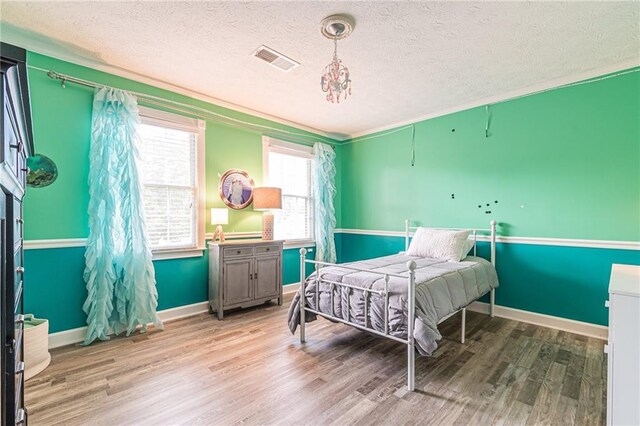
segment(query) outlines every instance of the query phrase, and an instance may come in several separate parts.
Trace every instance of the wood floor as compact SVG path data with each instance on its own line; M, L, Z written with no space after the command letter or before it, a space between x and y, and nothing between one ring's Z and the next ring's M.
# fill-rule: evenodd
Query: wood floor
M27 382L26 399L31 425L67 424L71 425L176 424L340 424L517 424L588 425L605 423L606 370L602 341L504 319L469 312L467 316L467 344L458 343L459 315L440 325L444 337L434 358L416 357L416 392L406 392L406 346L321 319L307 326L308 343L302 346L286 327L287 302L282 308L274 305L230 314L221 322L207 314L167 323L166 330L82 347L69 347L53 350L51 367Z

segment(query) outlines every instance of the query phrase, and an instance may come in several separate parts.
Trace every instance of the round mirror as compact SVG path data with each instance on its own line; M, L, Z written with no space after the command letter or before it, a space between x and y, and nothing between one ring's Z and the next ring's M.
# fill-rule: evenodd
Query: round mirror
M219 184L219 193L221 198L226 205L233 209L244 209L252 202L253 196L254 182L245 171L237 169L229 169L221 176Z
M40 154L36 154L27 158L27 164L29 171L26 181L28 186L39 188L45 187L50 185L58 178L58 172L56 164L47 156Z

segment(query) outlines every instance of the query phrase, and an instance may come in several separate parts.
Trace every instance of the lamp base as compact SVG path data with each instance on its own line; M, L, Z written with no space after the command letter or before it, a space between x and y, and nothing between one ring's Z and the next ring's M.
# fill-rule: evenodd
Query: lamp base
M217 225L213 237L213 241L215 241L219 239L220 242L224 242L225 240L225 236L221 225Z
M262 240L274 240L274 215L270 212L264 212L263 216L262 231Z

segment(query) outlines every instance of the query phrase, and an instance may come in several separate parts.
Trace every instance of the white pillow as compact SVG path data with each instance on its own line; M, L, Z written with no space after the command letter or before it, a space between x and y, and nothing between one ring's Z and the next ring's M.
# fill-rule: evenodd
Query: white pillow
M475 244L473 240L467 239L464 243L461 254L460 260L461 260L467 257L473 248Z
M456 262L460 261L463 254L463 249L469 236L469 231L453 231L419 227L414 236L408 249L407 254L411 256L426 257Z

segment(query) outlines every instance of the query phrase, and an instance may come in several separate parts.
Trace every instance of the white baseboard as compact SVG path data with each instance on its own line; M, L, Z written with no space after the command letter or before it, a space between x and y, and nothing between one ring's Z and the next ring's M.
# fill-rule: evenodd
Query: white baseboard
M606 340L608 337L608 327L600 325L532 312L496 305L495 308L495 316L504 318L532 324L586 336ZM469 310L486 314L490 314L490 304L477 301L468 306Z
M496 305L495 310L495 316L546 327L604 340L608 339L608 327L579 321L532 312ZM208 312L208 301L159 311L158 315L162 321L169 321ZM49 349L55 348L82 342L85 337L87 326L55 333L49 334ZM489 303L475 301L466 309L489 315ZM299 291L300 283L293 283L284 286L283 294L291 294Z
M536 325L600 339L607 340L608 336L608 327L559 317L553 316L507 307L495 305L495 316ZM490 311L490 307L488 303L476 301L466 308L472 311L489 315ZM292 283L284 287L284 294L289 294L297 292L301 283Z
M83 341L86 334L87 327L82 327L49 334L48 343L49 349L51 349L81 342Z
M169 321L208 312L208 302L201 302L193 304L159 311L158 315L162 321ZM49 334L49 349L75 344L84 341L86 333L87 327L77 328ZM288 294L297 292L300 286L300 282L283 286L283 293Z
M163 321L169 321L207 312L208 312L208 302L201 302L193 304L158 311L158 317ZM82 342L85 338L87 327L81 327L73 329L49 334L49 349L50 349Z
M300 287L300 283L299 282L295 282L297 283L285 284L283 287L283 293L285 294L289 294L293 293L298 292Z
M160 311L158 313L159 318L163 321L168 321L175 320L203 313L208 312L209 301L204 301L193 304L181 306Z

